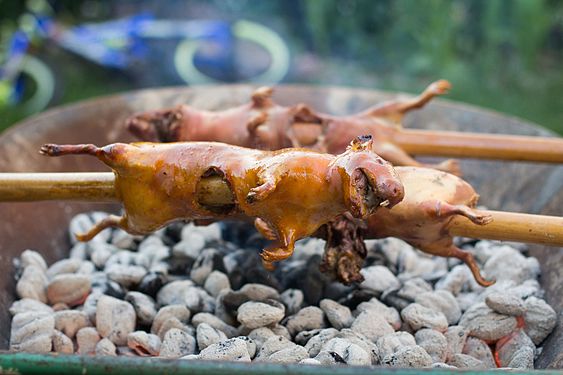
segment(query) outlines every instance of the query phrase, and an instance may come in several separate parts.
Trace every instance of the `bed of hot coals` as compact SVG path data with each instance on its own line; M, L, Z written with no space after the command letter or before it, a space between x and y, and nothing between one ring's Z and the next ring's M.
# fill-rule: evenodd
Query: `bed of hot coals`
M366 280L358 286L346 286L330 280L318 270L325 242L317 239L300 240L291 259L280 263L273 274L262 267L258 252L265 242L248 224L222 223L201 227L191 225L173 225L147 237L134 237L120 230L107 230L88 243L75 243L68 258L48 266L39 251L25 250L16 263L17 293L19 299L9 309L13 316L10 343L11 351L97 355L156 356L170 358L334 365L338 364L407 367L451 367L480 369L500 367L531 368L544 340L556 324L557 314L542 298L542 291L537 280L540 270L537 259L525 256L525 248L486 241L466 242L462 246L475 254L486 276L498 279L494 286L485 289L475 283L467 267L456 260L428 257L398 239L367 241L369 252L362 273ZM71 221L70 232L83 232L105 213L80 214Z

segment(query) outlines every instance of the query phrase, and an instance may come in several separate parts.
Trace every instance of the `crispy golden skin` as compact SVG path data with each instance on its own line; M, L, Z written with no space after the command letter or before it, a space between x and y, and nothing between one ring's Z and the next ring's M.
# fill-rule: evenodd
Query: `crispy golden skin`
M184 119L182 123L176 123L178 128L191 128L191 133L173 133L165 128L161 133L174 139L188 139L205 134L206 139L226 140L230 142L269 149L298 145L333 154L341 152L347 147L349 140L358 134L370 134L374 136L373 151L398 166L397 170L405 187L405 199L392 210L380 210L369 219L365 230L361 230L362 224L349 215L333 220L325 235L328 241L323 266L325 271L335 273L343 282L361 281L360 269L366 252L361 240L364 235L372 238L397 237L428 253L441 256L456 257L467 263L479 284L486 286L493 282L484 279L471 255L456 247L447 227L454 215L464 215L479 225L485 225L491 218L479 216L473 209L479 197L468 183L454 176L460 174L458 163L454 160L447 160L439 164L427 165L418 162L392 142L394 134L400 131L403 117L410 110L422 107L434 97L449 91L450 85L447 81L441 80L431 84L418 96L411 99L399 99L378 104L358 114L347 116L334 116L315 112L307 106L283 107L274 104L270 97L272 90L260 89L255 92L251 104L222 112L206 113L207 122L195 122ZM150 132L140 129L152 129L160 122L161 114L152 112L132 117L129 123L130 128L142 137ZM230 129L236 130L239 138L235 140L227 140ZM256 226L267 238L269 232L262 224ZM240 115L252 113L252 121ZM205 133L206 128L214 128L214 133ZM202 113L190 107L191 112ZM237 113L240 117L234 119L233 113Z
M285 259L292 254L296 240L311 235L321 226L347 211L358 217L365 219L379 208L381 203L390 208L403 199L403 187L392 166L371 151L371 137L358 137L343 154L335 156L304 149L287 149L276 151L262 151L211 142L113 144L100 148L93 145L44 145L41 152L47 155L84 154L94 155L114 170L116 176L115 185L117 194L124 206L124 215L111 216L99 223L87 233L77 236L81 240L89 240L106 227L118 227L135 234L147 234L175 220L220 219L229 216L242 216L256 218L256 227L276 243L263 251L262 256L266 264ZM228 185L234 198L234 204L218 208L202 205L198 198L198 190L203 179L211 176L220 176Z

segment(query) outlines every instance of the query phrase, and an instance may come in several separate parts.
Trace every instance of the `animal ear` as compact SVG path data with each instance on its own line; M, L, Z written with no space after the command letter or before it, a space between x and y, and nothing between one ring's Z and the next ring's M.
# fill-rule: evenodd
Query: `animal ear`
M177 141L180 135L178 134L181 128L182 120L184 113L191 110L188 106L180 105L172 108L158 111L151 111L132 116L127 119L126 125L129 131L139 138L144 141L157 142L166 142Z
M358 136L352 140L350 144L347 148L348 151L357 152L368 150L369 152L372 148L373 140L371 135L361 135L363 136Z

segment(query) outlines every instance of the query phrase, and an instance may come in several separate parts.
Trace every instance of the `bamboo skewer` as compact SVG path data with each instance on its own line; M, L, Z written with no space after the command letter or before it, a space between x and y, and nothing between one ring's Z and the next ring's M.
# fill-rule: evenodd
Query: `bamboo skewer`
M563 138L557 138L492 134L471 133L448 131L402 129L393 134L392 141L408 153L416 155L428 155L450 157L469 157L474 158L557 163L563 163Z
M514 135L463 132L413 129L383 129L386 127L382 125L381 135L372 130L374 136L377 140L392 143L404 150L407 154L414 155L502 160L554 163L563 163L563 138L559 137L518 136ZM302 144L312 144L321 134L321 127L306 123L294 123L293 128L296 139Z
M62 200L96 202L119 202L120 200L116 194L114 183L115 175L111 172L98 172L96 173L0 173L0 202L24 202L41 201ZM212 176L204 179L197 193L199 202L207 206L220 206L233 203L233 197L231 191L222 179L216 176Z
M0 202L22 202L29 201L62 200L94 201L101 202L118 202L119 200L116 194L114 185L115 177L112 172L107 172L103 173L0 173Z
M119 201L114 188L114 173L0 173L0 202L9 202L14 201L75 200L86 201L115 202ZM555 246L563 246L563 217L481 210L485 213L493 216L493 222L483 226L476 225L464 217L456 216L449 224L450 233L454 235L475 238L533 243ZM198 191L198 200L203 204L210 206L220 206L234 203L234 198L228 186L220 177L213 176L201 180L201 187Z
M480 210L481 213L489 214L493 217L493 221L486 225L480 226L476 225L466 218L461 216L455 216L448 227L451 235L474 238L517 242L521 242L550 245L551 246L563 246L563 217L548 216L487 210Z

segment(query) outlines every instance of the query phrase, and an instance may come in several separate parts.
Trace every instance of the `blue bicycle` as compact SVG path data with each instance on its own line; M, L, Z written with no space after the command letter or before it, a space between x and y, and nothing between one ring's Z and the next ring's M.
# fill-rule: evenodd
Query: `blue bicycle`
M172 42L174 46L171 68L183 82L190 85L221 83L234 79L228 74L237 68L237 59L240 49L249 44L261 49L267 60L267 68L253 72L238 81L274 84L281 81L289 71L290 61L289 49L283 39L274 31L263 25L246 20L231 22L216 20L159 20L146 13L107 22L86 24L68 28L56 22L50 15L31 13L32 27L16 31L12 36L5 61L0 70L0 105L20 103L30 113L38 112L46 107L54 96L56 81L51 69L39 59L28 53L32 39L51 40L57 45L98 65L130 73L141 63L155 57L154 46ZM35 92L22 103L25 81L34 81ZM238 65L253 63L247 59Z

